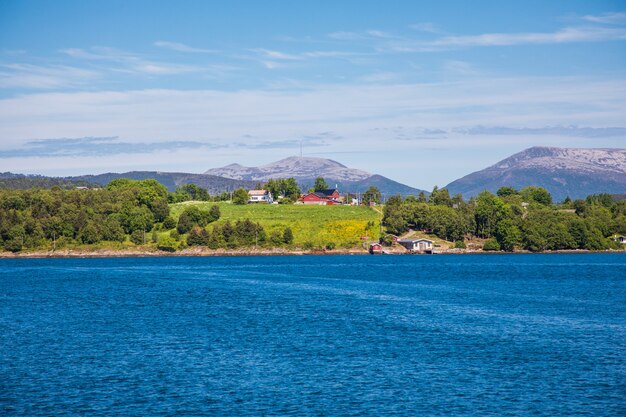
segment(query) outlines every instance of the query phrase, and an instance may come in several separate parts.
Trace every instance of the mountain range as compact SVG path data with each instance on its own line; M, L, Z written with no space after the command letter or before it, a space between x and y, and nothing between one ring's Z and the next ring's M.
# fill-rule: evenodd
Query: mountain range
M156 179L172 191L181 185L192 183L206 189L212 194L235 190L241 187L249 189L271 178L284 178L295 177L304 192L312 186L316 177L323 177L329 185L343 192L364 192L371 186L375 186L385 195L416 195L423 191L400 183L383 176L348 167L330 159L295 156L257 167L247 167L237 164L207 170L204 174L149 171L134 171L122 173L109 173L56 178L6 173L0 173L0 187L14 188L42 187L62 184L66 187L96 184L103 186L115 178L146 179ZM541 186L551 192L555 201L560 201L568 196L574 199L597 193L626 194L626 149L592 149L533 147L513 155L491 166L456 180L446 186L452 195L459 193L468 198L476 195L485 189L495 193L501 186L509 186L520 189L526 186Z
M626 192L626 149L592 149L541 147L532 147L509 157L491 166L458 179L446 186L452 195L460 193L466 198L473 196L484 190L495 192L502 186L510 186L518 189L528 186L542 187L550 191L555 201L561 201L565 198L583 198L588 195L600 193L618 194Z

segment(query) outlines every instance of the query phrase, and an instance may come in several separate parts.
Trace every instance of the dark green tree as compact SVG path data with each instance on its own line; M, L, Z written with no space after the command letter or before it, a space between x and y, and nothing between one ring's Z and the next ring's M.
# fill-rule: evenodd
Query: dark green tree
M187 239L187 244L190 246L208 246L210 238L208 233L205 228L198 226L194 226L189 232Z
M329 186L323 177L318 177L315 179L314 188L313 186L314 191L319 191L329 189Z
M283 235L282 235L284 243L289 245L289 244L293 243L294 238L293 233L290 227L286 227L283 232Z

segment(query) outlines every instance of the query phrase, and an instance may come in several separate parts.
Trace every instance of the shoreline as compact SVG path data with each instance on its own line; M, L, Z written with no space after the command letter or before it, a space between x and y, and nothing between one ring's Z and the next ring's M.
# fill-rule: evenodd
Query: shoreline
M362 249L315 250L288 250L284 249L262 250L236 250L188 248L180 251L170 252L149 249L143 250L120 250L102 249L98 250L68 249L54 251L10 252L0 252L0 259L35 259L58 258L137 258L160 257L224 257L269 256L299 256L322 255L328 256L337 255L370 255L369 251ZM476 250L465 250L453 249L440 252L433 255L461 255L484 254L491 255L520 254L578 254L601 253L626 253L626 251L613 249L597 251L580 249L574 250L562 250L535 252L527 251L499 252ZM385 254L377 254L374 256L403 255L432 255L393 251Z

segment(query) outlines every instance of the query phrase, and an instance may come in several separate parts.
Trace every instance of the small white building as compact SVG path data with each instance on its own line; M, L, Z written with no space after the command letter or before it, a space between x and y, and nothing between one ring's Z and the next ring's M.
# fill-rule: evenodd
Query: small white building
M621 236L615 236L614 241L618 242L622 244L626 244L626 236L625 236L619 235Z
M267 190L250 190L248 192L249 198L248 203L262 203L273 204L273 199L271 193Z
M433 248L433 241L428 239L420 238L414 239L401 239L396 242L404 247L409 251L416 252L432 252Z

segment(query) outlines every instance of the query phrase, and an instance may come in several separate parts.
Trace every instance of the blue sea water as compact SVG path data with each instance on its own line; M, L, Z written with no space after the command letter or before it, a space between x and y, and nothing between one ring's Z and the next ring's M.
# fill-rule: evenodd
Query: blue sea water
M626 416L626 254L556 255L348 256L80 259L0 259L0 415L11 416L428 416Z

